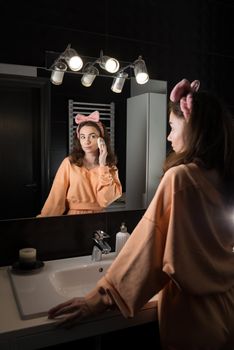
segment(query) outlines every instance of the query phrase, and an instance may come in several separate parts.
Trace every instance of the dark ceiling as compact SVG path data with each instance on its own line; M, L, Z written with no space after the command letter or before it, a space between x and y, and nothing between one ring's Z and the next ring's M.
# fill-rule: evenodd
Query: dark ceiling
M45 66L46 51L62 52L69 42L82 55L87 56L98 57L101 49L108 54L114 56L123 61L131 61L137 58L140 53L146 61L150 75L153 79L167 80L170 85L182 77L193 79L199 77L207 87L212 88L224 95L227 100L232 103L232 97L225 89L229 89L229 80L233 81L234 51L233 39L234 35L234 0L190 0L165 1L151 0L138 1L134 0L117 1L101 0L97 2L83 1L46 1L36 2L32 1L18 2L14 5L9 1L1 5L0 18L1 41L0 62L5 63Z

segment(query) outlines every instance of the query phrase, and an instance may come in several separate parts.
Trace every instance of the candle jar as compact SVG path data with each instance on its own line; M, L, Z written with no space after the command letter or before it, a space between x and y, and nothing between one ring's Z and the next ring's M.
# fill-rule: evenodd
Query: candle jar
M36 253L37 253L35 248L24 248L19 250L19 262L21 266L29 267L33 267L36 263L37 259L36 258Z

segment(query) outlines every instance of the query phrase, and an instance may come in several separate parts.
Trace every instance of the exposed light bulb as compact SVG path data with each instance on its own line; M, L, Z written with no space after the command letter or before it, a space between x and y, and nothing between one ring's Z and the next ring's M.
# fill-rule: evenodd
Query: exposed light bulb
M139 57L134 63L134 71L136 80L138 84L144 84L148 82L149 78L149 77L145 63L141 56L139 56Z
M61 85L63 81L64 73L67 69L67 65L66 64L62 62L59 62L55 64L52 71L50 81L55 85Z
M147 73L143 72L142 73L138 73L136 76L136 80L138 84L145 84L149 79L149 77Z
M119 72L119 74L114 78L111 88L112 91L116 93L121 93L126 79L128 76L128 74L124 72Z
M74 71L78 71L82 68L83 64L83 63L82 59L78 56L74 56L70 58L68 62L70 69Z
M89 74L84 74L82 77L81 81L82 85L86 87L90 87L92 84L95 78L95 75Z
M68 46L64 53L63 52L63 57L67 63L69 67L72 71L79 71L83 66L83 61L79 55L77 54L76 50Z
M111 58L107 59L107 60L105 64L105 68L108 72L113 73L117 72L119 68L119 63L116 59L112 58Z
M81 81L82 85L86 87L90 87L92 84L94 80L99 73L98 69L92 65L88 65L86 69L85 67L85 72L81 79Z

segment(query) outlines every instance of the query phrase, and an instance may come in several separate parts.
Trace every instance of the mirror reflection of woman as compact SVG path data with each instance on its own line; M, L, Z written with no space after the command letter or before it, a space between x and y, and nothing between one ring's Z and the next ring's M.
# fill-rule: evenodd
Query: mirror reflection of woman
M38 217L45 216L67 215L93 213L101 212L108 206L122 195L122 187L120 182L116 165L116 158L111 149L109 136L105 127L99 120L99 112L95 111L88 116L84 116L80 114L76 116L75 120L78 125L76 132L76 136L74 148L70 155L63 160L57 172L49 195Z

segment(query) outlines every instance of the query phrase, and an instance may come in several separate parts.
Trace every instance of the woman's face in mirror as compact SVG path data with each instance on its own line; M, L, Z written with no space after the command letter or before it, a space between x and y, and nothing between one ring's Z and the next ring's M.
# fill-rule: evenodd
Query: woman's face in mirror
M96 128L91 126L83 126L79 131L79 140L82 148L85 153L93 153L97 151L98 147L97 138L100 136Z

